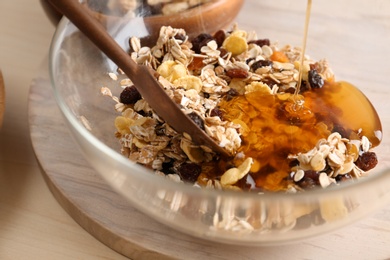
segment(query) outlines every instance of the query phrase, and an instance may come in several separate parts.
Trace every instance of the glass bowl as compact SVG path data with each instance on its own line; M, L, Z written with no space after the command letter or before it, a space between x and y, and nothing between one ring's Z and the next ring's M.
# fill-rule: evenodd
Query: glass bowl
M390 3L382 1L371 1L368 9L364 0L359 0L349 7L349 1L314 1L307 45L307 53L316 59L327 58L338 79L347 80L360 88L372 102L382 120L383 142L375 149L379 160L378 166L366 177L354 182L347 182L337 186L298 193L267 193L261 194L226 190L202 189L183 183L177 183L157 175L121 155L119 142L115 137L114 119L118 115L109 99L101 94L101 87L108 87L118 96L118 83L106 75L117 70L116 66L96 49L67 19L62 19L53 39L50 54L50 71L53 89L60 109L75 140L92 167L119 193L128 199L129 203L154 219L175 229L197 237L217 242L239 245L276 245L295 242L341 228L367 215L387 203L390 196L390 120L388 96L387 62L390 58L390 37L387 32L390 21ZM244 4L236 20L240 28L250 31L255 30L259 36L283 44L301 46L306 5L305 1L286 0L270 1L248 1ZM106 16L103 24L124 49L129 49L129 36L148 37L155 34L148 26L148 19L137 17L124 21L117 17Z

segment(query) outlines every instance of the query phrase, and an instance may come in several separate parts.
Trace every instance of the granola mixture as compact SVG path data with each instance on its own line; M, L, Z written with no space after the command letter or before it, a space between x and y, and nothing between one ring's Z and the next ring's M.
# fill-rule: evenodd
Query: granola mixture
M326 60L315 61L305 54L301 89L299 93L294 95L298 85L301 49L287 45L282 47L265 39L258 38L257 33L244 31L235 26L229 31L219 31L214 35L202 34L194 39L188 39L185 30L162 26L156 45L152 47L141 46L139 38L130 38L130 57L138 63L150 66L160 74L159 80L166 91L182 110L222 147L235 156L230 160L224 160L208 148L194 144L189 136L179 134L161 119L142 98L130 80L117 73L109 73L111 78L118 81L123 89L119 97L115 97L107 87L102 88L103 95L110 96L116 101L115 109L121 114L115 119L116 135L122 146L121 154L153 170L158 174L179 182L189 182L197 186L241 190L297 192L316 187L325 188L345 180L358 178L377 165L376 155L371 150L373 146L369 139L358 130L344 129L338 120L326 114L322 114L321 106L312 105L312 111L295 108L301 102L314 103L313 92L327 86L331 89L334 82L334 75Z

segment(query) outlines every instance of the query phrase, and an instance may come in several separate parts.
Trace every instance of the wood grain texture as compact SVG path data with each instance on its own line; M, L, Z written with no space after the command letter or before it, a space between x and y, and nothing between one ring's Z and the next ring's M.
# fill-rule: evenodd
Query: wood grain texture
M315 259L326 254L327 259L381 259L390 257L390 249L386 244L390 239L390 206L382 210L375 215L345 229L297 244L275 247L241 247L212 243L198 239L182 234L160 224L135 209L125 200L113 191L89 165L83 158L68 132L51 93L49 83L43 76L34 80L30 90L29 103L29 112L31 135L34 149L43 171L45 179L51 191L65 210L86 230L99 240L114 250L132 259L258 259L262 258L277 259L283 259L287 252L292 259Z
M5 109L5 91L4 82L1 70L0 71L0 128L1 128L3 120Z

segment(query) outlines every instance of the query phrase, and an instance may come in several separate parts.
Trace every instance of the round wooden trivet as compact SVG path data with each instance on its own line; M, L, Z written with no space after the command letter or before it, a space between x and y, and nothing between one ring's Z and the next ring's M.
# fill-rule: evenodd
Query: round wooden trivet
M311 258L315 259L326 253L328 259L358 258L367 253L367 245L379 245L390 238L388 230L388 224L390 212L387 208L363 222L327 235L296 244L273 247L248 247L219 244L192 237L173 230L159 223L135 209L122 197L116 193L90 166L84 159L77 146L68 132L66 125L55 102L47 75L33 80L30 91L29 100L29 121L33 146L45 179L49 188L55 197L68 214L89 233L112 249L132 259L200 259L204 260L213 259L282 259L289 258L296 259ZM384 252L382 247L378 246L375 250L385 255L390 252Z
M114 250L133 259L236 259L251 258L257 255L258 248L242 248L213 243L192 237L173 230L155 221L132 207L126 200L116 193L89 165L84 159L76 144L68 131L63 118L55 102L48 79L42 78L35 78L31 85L29 99L29 121L32 141L35 152L42 169L43 175L50 190L61 205L75 221L96 238Z

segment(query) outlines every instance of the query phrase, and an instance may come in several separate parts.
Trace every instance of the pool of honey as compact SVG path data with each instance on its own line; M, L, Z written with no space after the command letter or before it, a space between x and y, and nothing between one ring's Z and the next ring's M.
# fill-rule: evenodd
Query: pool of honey
M225 100L220 103L220 109L223 113L223 119L242 125L240 131L242 139L242 145L238 152L243 153L245 157L237 157L231 162L221 161L203 166L204 170L198 181L218 178L228 167L237 166L247 157L252 157L254 160L249 177L251 181L243 180L238 184L241 188L269 191L279 191L287 189L288 185L291 181L289 177L292 161L288 159L288 155L307 152L312 149L321 138L326 138L333 132L338 132L344 137L350 139L360 139L363 134L369 139L373 146L380 144L382 131L380 121L376 112L369 100L354 86L346 82L326 82L322 88L309 90L299 95L284 93L274 95L255 92L235 97L230 100Z

